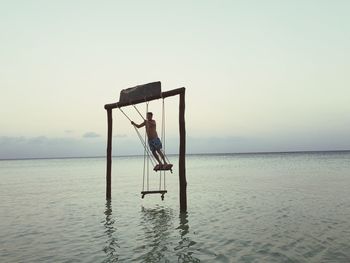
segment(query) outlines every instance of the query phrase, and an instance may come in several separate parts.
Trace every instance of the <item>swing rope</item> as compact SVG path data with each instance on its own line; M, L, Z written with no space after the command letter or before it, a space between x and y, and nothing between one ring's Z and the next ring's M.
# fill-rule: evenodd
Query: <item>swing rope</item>
M146 163L146 158L147 160L147 190L149 190L149 182L148 177L149 179L148 173L149 169L148 168L149 158L150 157L146 156L147 152L146 148L144 148L144 157L143 174L143 182L142 191L144 191L145 187L145 179ZM146 113L148 110L148 101L146 104ZM146 130L144 136L144 141L146 141ZM136 110L137 108L133 105Z
M163 144L163 150L162 152L165 159L167 159L168 163L170 163L168 159L165 154L165 143L166 145L165 138L165 108L164 97L162 100L162 123L161 140ZM163 174L163 187L164 191L166 189L166 185L165 178L166 171L164 169ZM162 172L161 170L160 172L160 177L159 190L161 190Z
M136 106L134 104L132 105L141 117L145 122L145 119ZM146 115L148 111L148 103L150 102L146 102L147 107L146 110Z

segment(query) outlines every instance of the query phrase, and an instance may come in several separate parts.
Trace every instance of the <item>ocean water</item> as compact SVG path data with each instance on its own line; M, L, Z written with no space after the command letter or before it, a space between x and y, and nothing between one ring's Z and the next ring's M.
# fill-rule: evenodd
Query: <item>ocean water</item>
M350 262L350 152L321 152L313 153L190 155L186 158L188 211L181 214L179 210L178 156L169 156L175 165L173 174L166 174L166 187L168 191L163 202L159 195L147 195L143 200L140 195L143 185L143 157L119 157L113 159L112 190L112 201L105 201L105 158L93 158L22 160L0 161L0 262ZM159 175L150 171L149 190L159 189Z

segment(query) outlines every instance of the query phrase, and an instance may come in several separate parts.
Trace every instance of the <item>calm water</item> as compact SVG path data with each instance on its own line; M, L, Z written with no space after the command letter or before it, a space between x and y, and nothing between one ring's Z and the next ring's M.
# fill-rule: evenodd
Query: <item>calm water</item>
M159 195L150 195L141 200L143 158L139 157L113 158L112 202L105 202L105 158L0 161L0 262L215 262L350 262L350 153L333 153L256 154L187 156L188 214L179 213L177 164L173 175L168 175L166 179L168 193L162 202ZM157 175L150 173L149 189L158 189L159 183ZM170 157L176 165L178 157Z

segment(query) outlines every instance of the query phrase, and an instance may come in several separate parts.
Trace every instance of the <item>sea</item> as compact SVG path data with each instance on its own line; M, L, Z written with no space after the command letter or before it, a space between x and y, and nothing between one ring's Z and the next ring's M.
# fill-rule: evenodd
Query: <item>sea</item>
M112 200L106 200L106 159L102 157L96 158L75 158L8 160L0 160L0 262L193 262L350 262L350 152L316 152L186 155L187 212L180 212L179 197L178 155L168 156L173 165L173 173L160 174L147 167L142 156L114 157L112 165ZM163 201L160 194L141 195L141 190L160 190L167 190Z

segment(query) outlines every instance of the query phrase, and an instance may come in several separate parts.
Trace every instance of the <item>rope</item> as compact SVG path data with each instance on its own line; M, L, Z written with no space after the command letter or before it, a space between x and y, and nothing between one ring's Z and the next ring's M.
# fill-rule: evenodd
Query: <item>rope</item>
M156 161L157 160L153 159L154 158L151 154L149 149L148 148L146 143L143 139L139 131L138 132L138 128L133 125L134 128L141 142L141 143L147 152L148 155L151 156L151 161L152 165L155 165ZM132 121L124 111L120 108L119 109L130 122L132 122Z
M148 154L147 159L147 189L149 192L149 163L150 157Z
M119 109L130 122L132 122L132 121L124 111L120 108Z
M134 104L132 105L141 117L144 121L145 119L136 106ZM147 115L148 109L148 102L146 102L147 106L146 113Z
M147 191L149 191L149 159L150 159L149 155L147 155ZM144 141L146 142L147 137L146 128L145 126ZM146 104L146 114L148 111L148 101ZM147 148L145 146L144 157L145 159L145 153L147 152ZM143 119L143 117L135 106L133 105L134 107L139 113L142 117ZM143 173L145 176L145 165L144 167ZM144 178L143 179L144 181Z
M142 191L144 191L145 177L146 161L146 157L148 162L148 158L146 156L147 151L145 147L144 149L144 158L143 173L143 184ZM148 102L146 105L146 112L148 109ZM146 139L146 130L145 132L145 141Z
M169 164L170 162L167 157L165 153L166 149L166 147L165 149L166 145L165 128L165 106L164 99L163 97L162 104L162 126L163 136L162 134L163 138L163 147L164 151L163 156L164 154L165 160L166 158ZM163 175L164 181L163 179L164 185L164 191L166 188L166 181L165 183L166 177L166 173L164 170Z
M164 99L163 97L162 104L162 127L161 136L163 145L163 149L162 154L163 152L164 159L166 159L169 164L170 162L167 157L165 153L165 148L166 144L165 137L165 106ZM160 175L159 190L161 190L162 176L163 173L163 189L166 190L166 171L164 170L165 171L160 171Z
M165 131L166 127L165 122L166 121L165 116L165 106L164 99L163 97L162 106L162 134L163 150L163 154L168 163L170 163L170 161L165 153L166 152L165 148L166 150L166 140Z
M164 148L164 136L165 138L164 133L164 100L163 98L162 109L162 117L161 134L161 140L163 144L163 150ZM165 178L165 171L162 171L161 169L160 173L159 188L159 190L161 190L162 180L162 175L163 173L163 178ZM164 160L165 158L164 152L163 151ZM165 190L165 189L166 188L162 189Z

